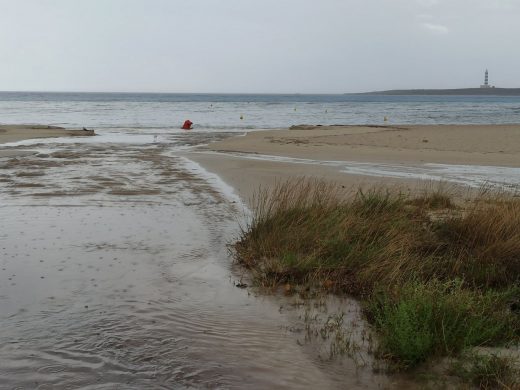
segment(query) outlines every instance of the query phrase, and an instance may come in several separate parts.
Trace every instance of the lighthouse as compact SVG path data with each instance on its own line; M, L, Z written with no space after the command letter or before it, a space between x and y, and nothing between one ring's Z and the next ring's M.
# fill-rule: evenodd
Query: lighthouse
M479 87L485 89L491 88L495 88L493 86L489 85L489 73L487 69L486 68L485 75L484 84Z

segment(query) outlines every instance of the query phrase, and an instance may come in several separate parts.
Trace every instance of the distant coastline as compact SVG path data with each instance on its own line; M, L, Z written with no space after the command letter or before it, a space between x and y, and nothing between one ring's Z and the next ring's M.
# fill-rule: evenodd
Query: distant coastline
M395 96L404 95L443 95L454 96L458 95L491 96L520 96L520 88L463 88L461 89L418 89L396 90L377 91L361 93L361 95L397 95Z

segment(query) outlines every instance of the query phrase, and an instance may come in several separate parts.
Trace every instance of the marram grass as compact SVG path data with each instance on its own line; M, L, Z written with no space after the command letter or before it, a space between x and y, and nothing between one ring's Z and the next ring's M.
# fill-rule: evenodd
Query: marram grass
M348 293L364 299L367 317L380 333L382 353L410 367L432 356L454 355L466 348L479 345L499 345L517 341L520 334L520 320L515 308L520 306L519 280L520 276L520 198L508 194L485 191L457 206L447 190L434 188L414 196L401 192L381 189L361 190L348 197L339 186L321 181L301 179L278 184L274 189L258 192L254 202L254 216L235 245L237 261L252 271L259 286L274 286L282 284L324 286L339 292Z

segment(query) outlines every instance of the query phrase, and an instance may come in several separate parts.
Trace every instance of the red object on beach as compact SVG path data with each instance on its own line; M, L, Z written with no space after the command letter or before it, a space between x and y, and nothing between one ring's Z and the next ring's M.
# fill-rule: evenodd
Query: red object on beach
M183 125L181 129L188 130L192 129L193 122L189 121L191 120L186 120Z

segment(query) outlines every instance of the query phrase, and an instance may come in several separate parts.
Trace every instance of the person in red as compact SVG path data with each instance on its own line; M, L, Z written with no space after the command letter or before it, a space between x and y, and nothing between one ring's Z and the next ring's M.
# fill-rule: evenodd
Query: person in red
M191 120L186 120L183 125L181 129L188 130L192 129L193 122L189 121Z

